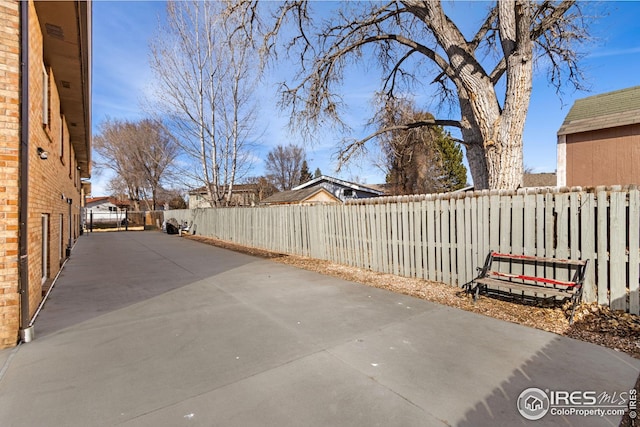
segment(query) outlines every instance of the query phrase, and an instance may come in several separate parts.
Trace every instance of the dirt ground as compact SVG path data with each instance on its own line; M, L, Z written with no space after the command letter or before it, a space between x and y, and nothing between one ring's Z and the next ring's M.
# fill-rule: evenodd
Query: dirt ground
M595 304L581 304L576 310L573 324L569 325L570 306L566 304L562 307L544 307L483 296L474 304L471 297L460 288L416 278L409 278L386 274L305 257L281 254L206 237L188 235L187 238L208 244L252 255L270 259L273 261L363 284L369 286L385 289L436 303L490 316L495 318L528 326L614 349L640 359L640 316L617 311Z

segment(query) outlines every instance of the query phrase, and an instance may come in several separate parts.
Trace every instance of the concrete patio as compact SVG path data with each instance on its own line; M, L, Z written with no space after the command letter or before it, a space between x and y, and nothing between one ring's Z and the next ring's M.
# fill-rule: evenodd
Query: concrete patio
M562 425L589 426L618 425L621 416L595 417L546 415L538 421L528 421L519 414L516 404L520 392L533 386L545 390L628 392L638 377L640 361L605 348L544 332L233 252L157 232L92 233L81 237L35 325L35 341L0 352L0 426L435 426Z

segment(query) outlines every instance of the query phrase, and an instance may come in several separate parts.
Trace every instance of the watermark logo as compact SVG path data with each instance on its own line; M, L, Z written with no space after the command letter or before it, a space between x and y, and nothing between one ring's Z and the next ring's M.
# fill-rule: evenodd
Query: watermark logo
M626 411L631 419L636 419L638 415L637 410L637 390L632 389L628 392L612 392L604 391L599 393L592 390L580 391L552 390L533 387L522 391L517 400L517 409L526 420L538 420L548 414L552 416L622 416Z
M535 388L529 388L523 391L519 396L517 402L517 406L520 413L523 417L529 420L538 420L545 416L549 410L550 404L548 396L543 390L533 387Z

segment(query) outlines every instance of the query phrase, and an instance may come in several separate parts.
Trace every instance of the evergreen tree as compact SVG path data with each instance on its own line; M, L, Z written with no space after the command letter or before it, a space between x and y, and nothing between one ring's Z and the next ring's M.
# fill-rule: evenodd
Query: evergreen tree
M300 177L299 184L301 184L305 183L309 181L314 178L313 177L309 170L308 165L306 160L305 159L302 163L300 171Z
M322 176L322 172L321 172L320 168L316 168L315 172L314 173L314 178L320 178L318 177Z
M464 187L466 183L466 169L462 161L462 151L449 134L440 125L426 128L411 128L407 130L397 130L382 134L380 139L387 164L387 172L386 181L391 187L392 194L414 194L435 193L453 191ZM433 116L429 113L418 110L412 101L405 99L397 99L393 102L387 103L384 114L378 117L378 123L381 128L386 128L408 123L434 120Z
M436 146L438 150L443 174L441 182L446 191L454 191L465 187L467 183L467 170L463 163L463 152L459 145L454 142L449 133L443 131L442 128L437 128L438 134L435 139Z

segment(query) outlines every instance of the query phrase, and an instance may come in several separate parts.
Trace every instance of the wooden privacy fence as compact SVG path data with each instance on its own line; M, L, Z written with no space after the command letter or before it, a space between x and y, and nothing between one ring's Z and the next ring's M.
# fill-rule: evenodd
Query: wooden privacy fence
M358 200L344 204L306 206L298 205L177 210L164 212L166 217L196 223L198 234L274 251L305 256L402 276L415 277L461 286L473 279L490 249L502 252L568 259L590 259L582 301L595 302L635 314L640 312L639 274L640 256L640 191L635 187L598 187L594 189L523 189L516 192L488 191L431 195L391 197ZM549 277L565 279L548 266L533 266Z

